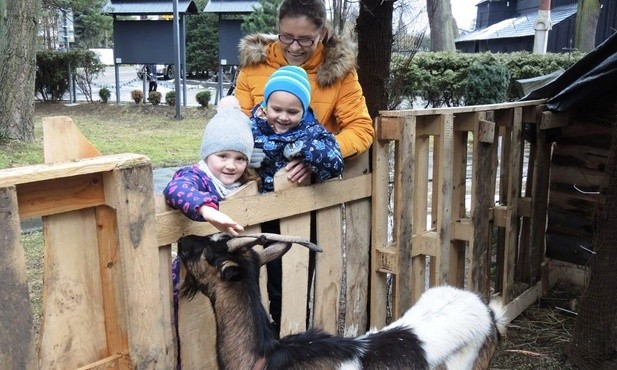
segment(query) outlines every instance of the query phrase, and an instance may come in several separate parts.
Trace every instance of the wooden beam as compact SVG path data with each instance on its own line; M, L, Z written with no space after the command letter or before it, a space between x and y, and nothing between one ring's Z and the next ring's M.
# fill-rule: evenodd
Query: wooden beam
M383 190L389 188L389 151L390 141L376 140L372 146L372 167L371 210L371 252L369 318L370 326L378 328L384 327L386 323L387 309L386 304L388 296L388 290L386 284L386 274L381 270L382 264L382 256L380 249L388 243L388 230L389 199L388 192ZM381 124L381 117L376 118L376 128ZM349 194L354 192L347 191Z
M150 163L148 157L136 154L119 154L78 160L73 162L65 162L27 166L4 169L0 170L0 186L15 185L57 179L62 179L82 175L92 174L111 171L119 167L127 168L141 165L145 163Z
M98 206L105 203L102 181L102 176L99 172L98 174L90 174L58 179L53 179L21 184L17 186L19 202L19 214L22 219L38 216L45 216L65 212Z
M37 368L34 358L35 349L33 327L33 316L29 298L28 283L26 276L26 265L24 251L20 241L21 233L19 216L17 212L18 198L14 186L0 187L0 275L2 279L0 286L0 327L3 331L0 335L0 364L3 369L32 369Z
M274 192L243 198L226 199L220 203L220 210L244 226L256 225L266 221L274 220L329 207L336 205L370 197L372 189L372 174L368 173L354 178L341 180L335 179L305 187L298 187L281 192ZM193 234L206 235L218 232L210 223L191 221L176 210L156 214L158 246L175 243L182 235Z

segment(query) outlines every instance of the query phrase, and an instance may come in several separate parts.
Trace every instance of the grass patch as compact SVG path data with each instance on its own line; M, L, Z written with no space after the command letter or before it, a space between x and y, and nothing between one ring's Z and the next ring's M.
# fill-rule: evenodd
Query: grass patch
M37 102L35 106L35 141L31 143L10 142L0 144L0 168L18 167L43 163L43 148L42 121L43 117L60 116L69 116L81 132L104 155L131 153L143 154L150 158L153 168L180 166L196 162L200 159L199 152L204 126L214 113L216 108L182 107L183 120L175 120L175 107L131 104L120 105L96 103L85 103L74 106L69 106L59 103Z
M22 234L21 241L24 251L26 266L26 274L29 290L29 297L32 309L34 325L35 343L38 342L38 335L41 323L43 300L42 294L43 290L44 247L43 231Z

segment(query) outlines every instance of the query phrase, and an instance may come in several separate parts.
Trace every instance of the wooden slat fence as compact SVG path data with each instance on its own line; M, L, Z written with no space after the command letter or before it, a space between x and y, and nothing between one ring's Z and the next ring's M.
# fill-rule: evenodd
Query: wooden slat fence
M274 192L258 196L253 185L221 203L221 210L244 225L248 232L259 231L261 222L280 219L281 233L314 238L325 251L316 256L314 282L309 282L309 254L302 248L294 248L284 257L282 334L297 333L312 325L343 334L362 334L369 325L380 327L412 305L427 286L448 283L476 290L485 295L501 292L506 298L511 317L515 317L539 296L548 183L550 145L542 142L543 129L568 123L566 117L545 113L540 101L531 102L429 110L383 111L377 119L371 165L367 154L347 161L343 178L307 186L295 186L281 181ZM176 365L178 339L173 328L172 287L170 269L174 244L182 235L216 233L211 225L192 221L166 207L160 194L152 194L152 169L147 157L135 154L103 156L79 133L68 116L44 119L46 164L0 170L0 241L3 303L0 367L12 369L61 368L111 368L170 369ZM192 301L180 300L179 309L180 358L184 369L216 368L215 321L207 298L199 296ZM42 215L45 240L44 304L39 343L33 344L32 315L28 308L24 253L19 241L19 220ZM527 122L537 128L536 144L525 144L522 133ZM523 161L524 153L530 153L528 161Z

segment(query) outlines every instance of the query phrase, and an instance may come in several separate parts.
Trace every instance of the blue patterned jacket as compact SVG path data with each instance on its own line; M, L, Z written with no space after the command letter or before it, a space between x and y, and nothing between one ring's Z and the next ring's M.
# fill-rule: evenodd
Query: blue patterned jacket
M258 170L262 179L262 187L261 192L270 192L274 190L273 175L292 160L298 158L303 160L312 171L318 180L325 180L339 176L343 170L343 158L338 144L334 135L326 130L318 121L310 107L304 120L296 127L282 134L275 133L265 119L259 117L256 113L260 106L256 106L252 111L251 120L252 130L256 148L262 149L266 155Z

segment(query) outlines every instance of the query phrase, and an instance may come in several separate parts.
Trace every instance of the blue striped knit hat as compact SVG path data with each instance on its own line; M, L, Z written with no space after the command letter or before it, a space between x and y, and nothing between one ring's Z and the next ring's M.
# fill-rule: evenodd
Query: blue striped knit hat
M299 99L303 107L303 112L302 119L304 119L307 113L310 104L311 96L311 89L307 73L303 68L296 66L283 66L274 72L269 78L264 89L264 99L261 105L261 107L265 109L270 96L274 91L284 91L292 94Z

